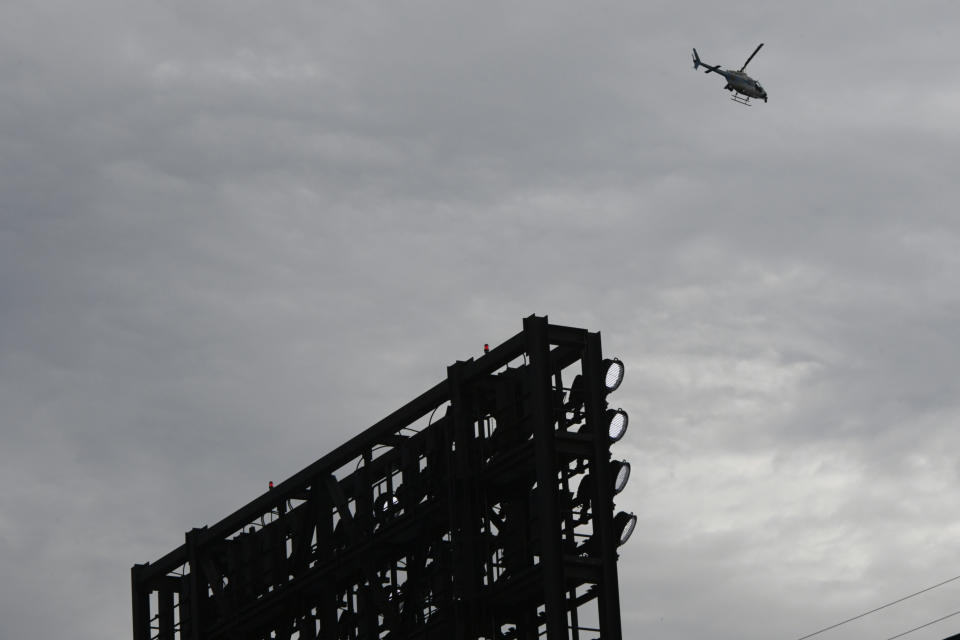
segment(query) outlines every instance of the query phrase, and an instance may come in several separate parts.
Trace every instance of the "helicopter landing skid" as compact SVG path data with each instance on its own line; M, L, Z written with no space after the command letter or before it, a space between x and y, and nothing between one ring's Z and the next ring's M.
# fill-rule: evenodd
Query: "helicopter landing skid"
M731 100L738 103L749 107L751 105L749 101L749 97L745 98L736 94L731 96Z

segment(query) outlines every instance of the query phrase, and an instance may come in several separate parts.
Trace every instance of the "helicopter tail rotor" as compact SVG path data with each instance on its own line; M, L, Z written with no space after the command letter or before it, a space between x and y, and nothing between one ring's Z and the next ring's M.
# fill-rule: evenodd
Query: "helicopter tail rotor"
M705 74L706 73L716 72L720 70L720 66L712 66L706 63L702 62L695 48L693 50L693 61L695 70L702 66L706 68Z

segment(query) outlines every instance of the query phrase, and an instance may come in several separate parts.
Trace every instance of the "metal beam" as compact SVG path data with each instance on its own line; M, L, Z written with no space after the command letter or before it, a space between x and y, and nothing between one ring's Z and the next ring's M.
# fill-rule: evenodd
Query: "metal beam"
M526 350L530 357L530 376L534 447L536 466L540 547L540 563L543 568L543 586L548 640L564 640L568 638L564 603L564 582L561 542L561 524L559 508L557 454L555 440L555 422L549 364L549 348L546 319L532 317L524 320L524 332L526 339Z

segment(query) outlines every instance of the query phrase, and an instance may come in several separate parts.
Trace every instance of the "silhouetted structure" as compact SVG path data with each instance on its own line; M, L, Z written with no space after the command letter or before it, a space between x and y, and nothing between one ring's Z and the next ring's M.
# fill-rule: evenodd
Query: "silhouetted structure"
M526 317L523 331L479 358L449 366L446 380L215 525L187 532L185 543L154 563L132 567L134 640L267 639L367 640L464 639L621 639L616 549L632 531L637 518L624 512L614 516L613 496L627 482L629 464L610 460L610 445L626 430L626 414L607 408L606 396L622 380L622 363L602 358L600 333L548 324L546 317Z

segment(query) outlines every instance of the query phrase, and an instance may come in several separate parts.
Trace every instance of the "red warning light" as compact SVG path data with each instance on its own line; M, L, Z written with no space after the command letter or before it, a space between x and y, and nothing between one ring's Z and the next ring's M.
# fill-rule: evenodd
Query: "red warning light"
M271 491L274 487L274 485L273 481L269 481L268 487Z
M484 346L483 351L484 349L484 354L485 354L489 353L490 347L489 349L489 344L485 343Z

